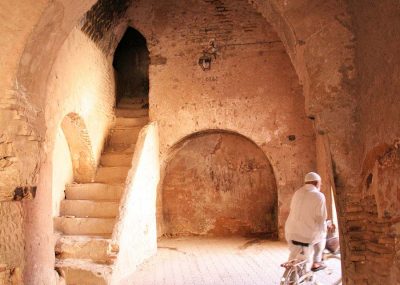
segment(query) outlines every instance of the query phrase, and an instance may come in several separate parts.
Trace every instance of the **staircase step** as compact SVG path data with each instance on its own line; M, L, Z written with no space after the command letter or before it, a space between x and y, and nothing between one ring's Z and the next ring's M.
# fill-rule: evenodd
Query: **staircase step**
M106 153L116 152L121 153L133 153L135 149L135 144L123 144L125 143L118 144L114 143L113 145L107 145L104 151Z
M148 116L144 116L144 117L133 118L117 117L116 116L116 121L115 126L118 127L125 127L142 126L146 125L149 121L149 117Z
M123 152L105 152L107 153L103 153L100 160L100 164L103 166L131 166L132 159L133 155L133 153Z
M115 221L115 218L84 218L62 217L54 217L54 226L55 230L61 232L66 235L86 235L105 236L109 237L112 233Z
M61 236L57 241L55 247L56 257L59 259L68 259L72 258L81 259L88 259L93 261L97 263L108 264L113 264L113 257L107 254L107 249L112 239L105 239L107 238L88 236Z
M143 103L143 104L149 102L149 99L146 95L146 97L137 96L139 97L123 97L119 100L118 105L122 103L134 104Z
M66 199L71 200L95 200L100 201L104 200L109 201L119 201L121 197L124 188L123 185L114 184L92 183L86 183L84 184L70 184L66 186L65 195L66 193Z
M117 118L118 117L136 118L139 117L148 117L149 110L147 109L137 109L137 110L122 108L116 108L115 113Z
M112 146L114 144L130 144L135 143L138 137L139 133L142 128L141 126L137 126L135 127L117 128L113 128L111 131L109 140L108 145Z
M148 109L148 103L134 103L124 102L120 102L117 104L117 108L122 109L138 110L141 109Z
M126 179L130 167L124 167L120 166L118 167L99 167L97 171L96 176L95 178L96 182L107 183L124 183Z
M55 266L57 270L65 279L67 285L107 285L111 275L112 270L111 266L107 265L97 264L96 263L84 260L72 259L64 259L62 260L56 260Z
M93 218L113 218L117 216L119 207L119 202L101 201L79 200L62 200L60 208L60 216L72 216L82 218L88 217Z

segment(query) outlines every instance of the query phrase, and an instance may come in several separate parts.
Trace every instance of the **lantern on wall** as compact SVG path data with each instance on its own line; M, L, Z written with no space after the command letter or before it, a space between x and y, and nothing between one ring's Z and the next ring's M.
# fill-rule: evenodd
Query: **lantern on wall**
M203 71L210 70L211 68L212 57L211 56L209 53L204 52L202 56L199 59L198 63L202 69Z
M209 44L211 45L203 51L203 55L199 58L198 63L202 69L203 71L210 70L211 68L211 66L212 58L216 59L217 51L217 47L215 43L215 40L211 40Z

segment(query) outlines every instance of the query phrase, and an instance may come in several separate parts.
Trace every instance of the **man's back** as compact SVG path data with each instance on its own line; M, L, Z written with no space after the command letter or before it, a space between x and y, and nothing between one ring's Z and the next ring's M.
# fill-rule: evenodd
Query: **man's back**
M320 241L325 236L325 221L327 217L324 195L318 191L316 187L310 184L306 184L295 192L291 202L289 217L288 218L285 225L285 231L286 239L289 241L293 240L305 243L310 243L312 244Z

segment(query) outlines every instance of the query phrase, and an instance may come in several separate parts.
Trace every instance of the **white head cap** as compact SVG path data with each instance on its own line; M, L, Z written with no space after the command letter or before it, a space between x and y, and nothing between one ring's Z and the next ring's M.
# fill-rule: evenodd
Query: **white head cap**
M317 181L321 181L321 176L314 172L310 172L305 175L304 182Z

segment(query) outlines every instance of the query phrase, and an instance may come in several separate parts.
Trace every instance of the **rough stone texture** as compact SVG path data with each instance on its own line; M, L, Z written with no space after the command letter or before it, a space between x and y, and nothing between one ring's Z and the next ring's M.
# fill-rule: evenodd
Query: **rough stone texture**
M0 205L0 264L6 264L8 271L18 267L22 270L24 266L24 242L23 219L23 211L22 206L20 202L2 202Z
M271 237L277 236L277 199L276 184L272 169L268 160L262 150L249 140L236 134L230 133L213 132L197 134L188 138L174 151L175 153L170 159L163 182L163 210L165 222L165 233L175 235L189 234L194 235L241 235L266 234Z
M315 148L311 122L306 118L304 110L304 101L298 79L282 44L271 26L245 1L238 0L229 2L213 1L192 1L188 3L176 1L165 1L161 3L149 1L137 1L127 13L133 27L137 29L146 37L150 54L150 118L159 122L160 134L160 149L164 159L168 156L167 152L173 145L186 136L202 130L217 129L234 131L247 137L261 147L271 163L277 183L278 199L279 234L283 235L283 224L288 212L288 206L292 194L302 182L302 176L315 167ZM212 61L211 70L203 71L197 63L204 49L208 49L213 38L217 47L216 59ZM295 135L295 140L289 140L289 135Z
M31 185L35 185L38 172L38 162L32 159L28 159L32 153L38 153L39 149L39 142L41 139L34 135L29 128L28 118L33 119L36 114L36 110L28 105L25 96L15 96L15 76L22 53L28 36L32 29L32 25L38 20L44 8L46 1L38 1L35 4L30 1L23 1L21 9L15 9L13 3L9 2L2 2L0 5L0 16L4 24L0 29L1 38L0 42L3 47L0 53L0 60L2 68L2 72L0 76L0 87L1 91L0 102L1 113L0 122L2 126L0 137L0 189L11 192L18 186ZM36 4L35 10L32 6Z

